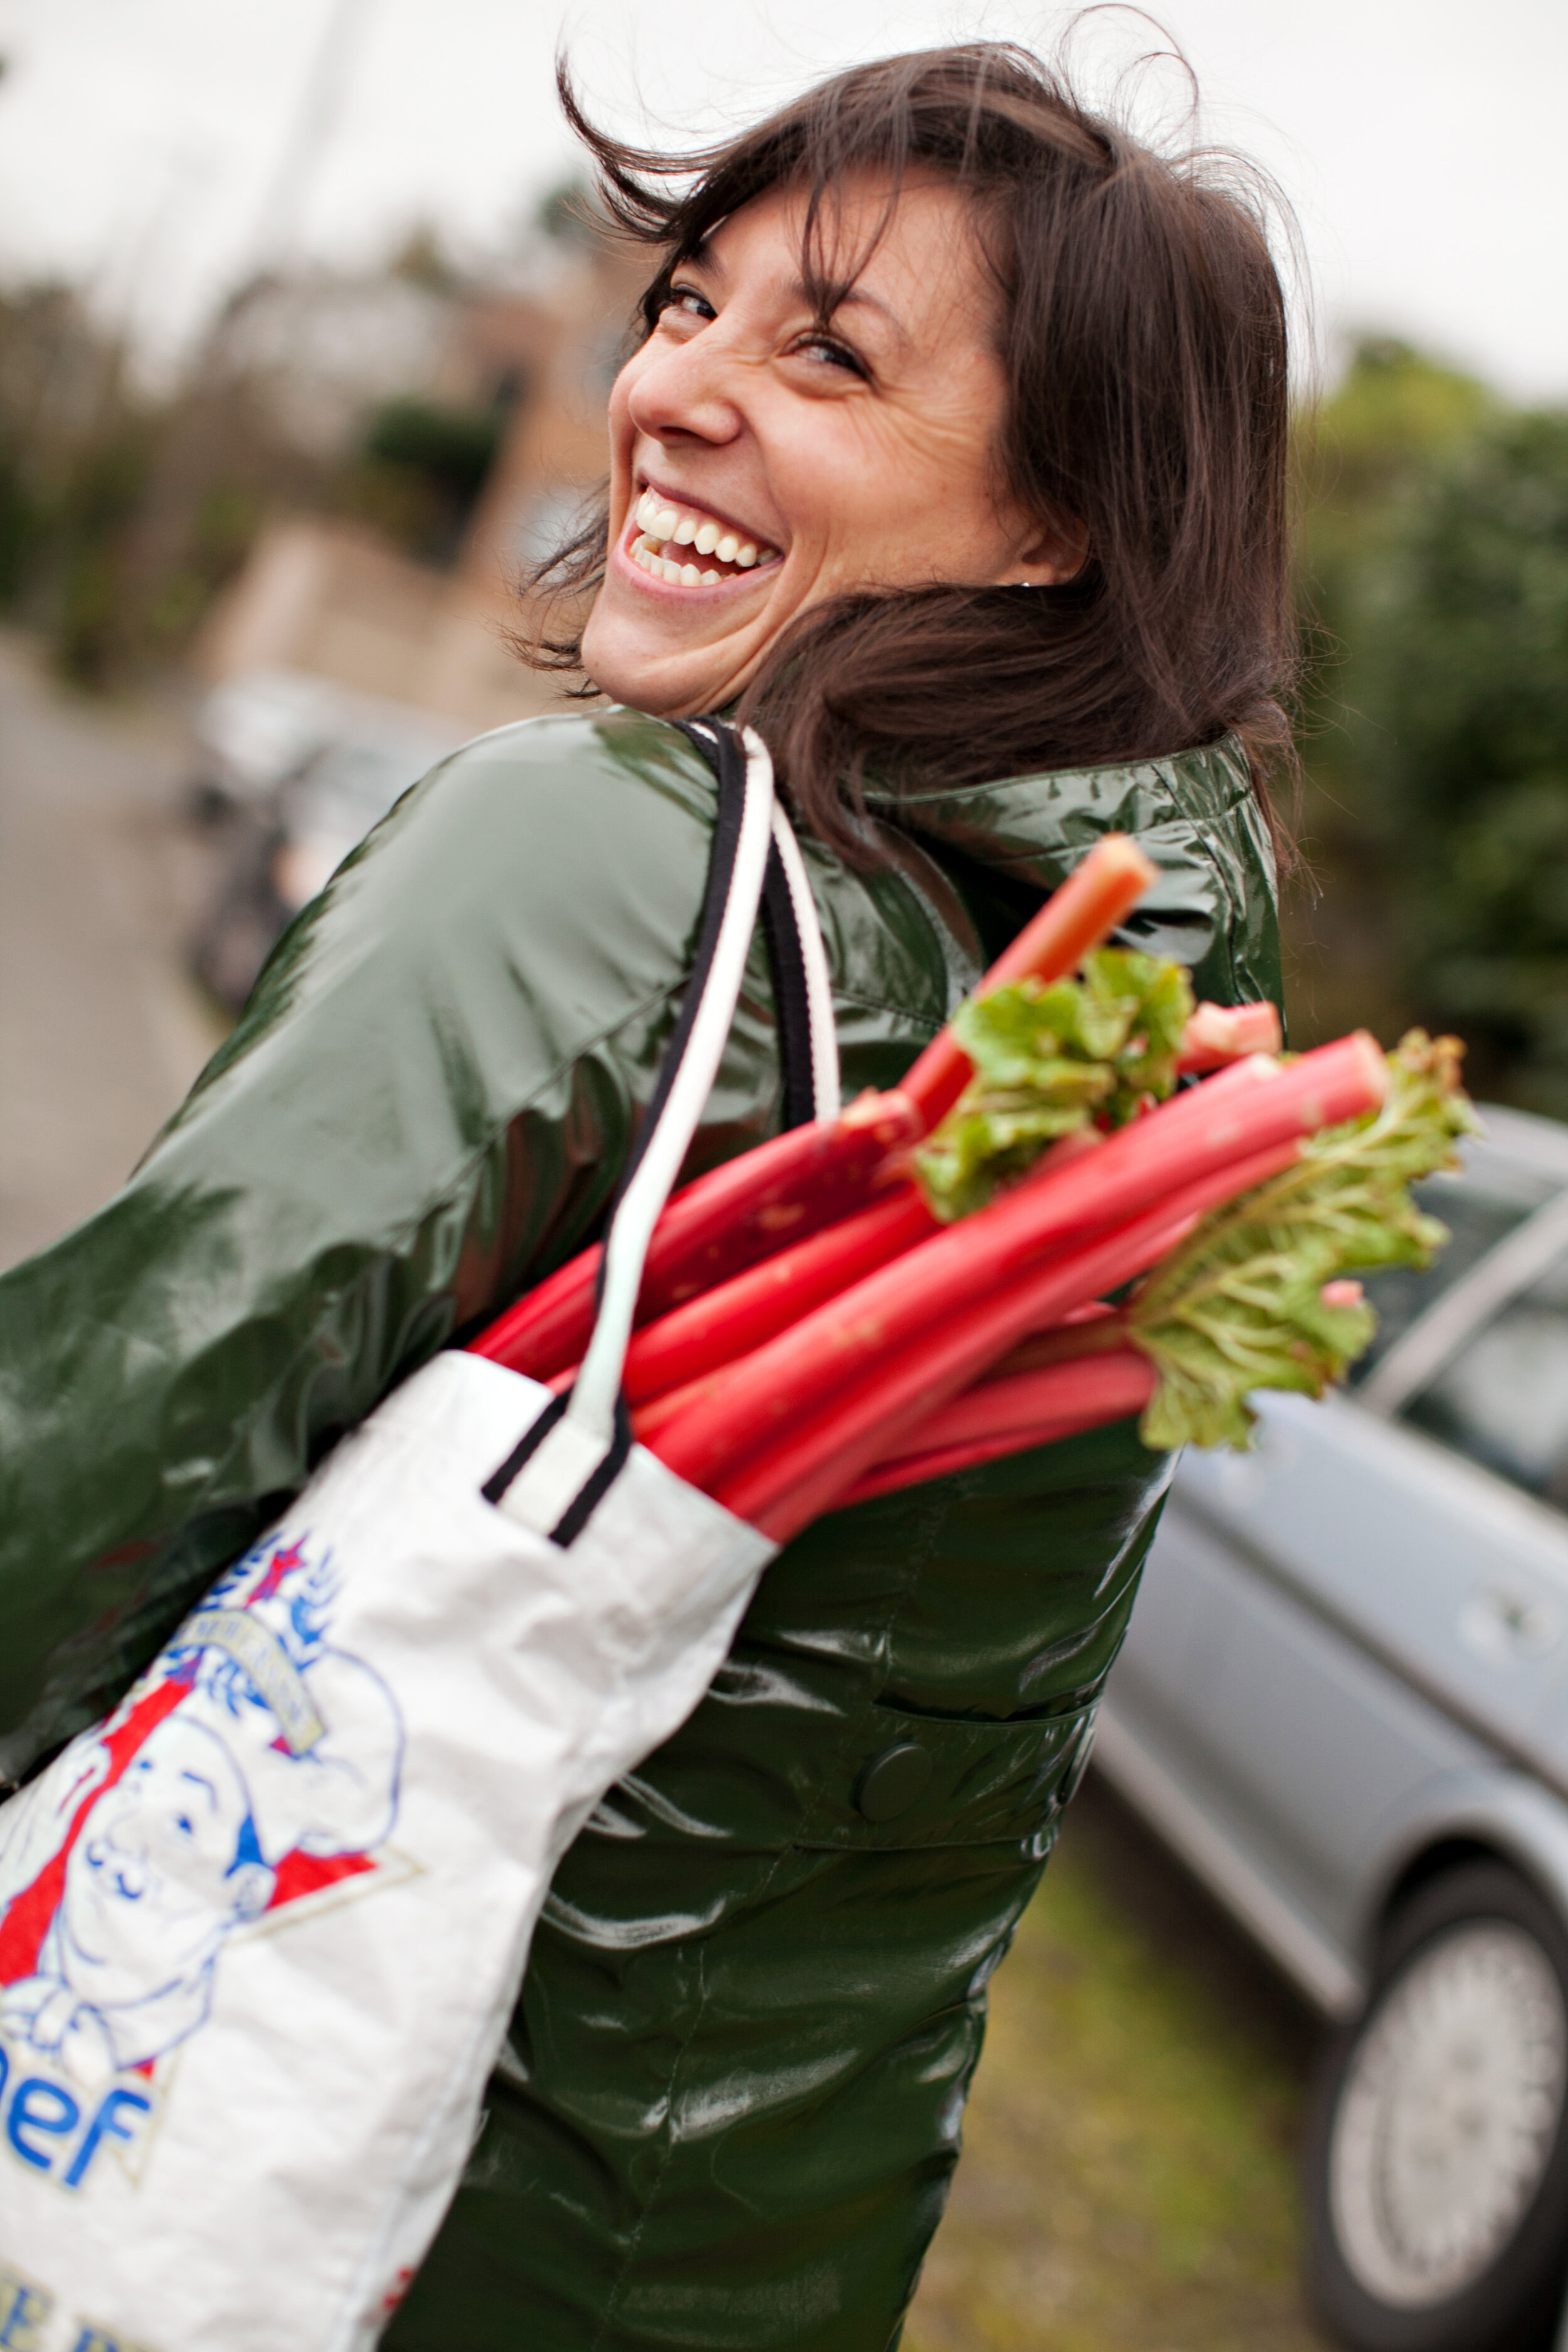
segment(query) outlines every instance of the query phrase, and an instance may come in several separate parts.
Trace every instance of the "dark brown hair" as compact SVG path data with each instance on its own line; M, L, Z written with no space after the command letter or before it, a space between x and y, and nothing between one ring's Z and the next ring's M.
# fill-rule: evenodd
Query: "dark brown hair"
M1205 150L1162 156L1076 101L1060 73L1014 44L975 43L894 57L838 74L739 136L685 157L636 150L586 120L563 67L562 103L596 165L601 201L617 231L664 251L641 308L645 332L656 322L671 276L723 219L770 187L796 184L807 194L804 271L825 317L856 274L833 249L833 197L847 173L876 170L894 191L911 168L944 173L973 195L982 248L1000 294L998 335L1010 392L996 453L998 476L1026 511L1087 530L1089 555L1071 583L1037 590L942 585L839 597L807 610L786 631L742 698L739 715L761 727L804 820L849 857L865 858L865 836L852 820L866 788L942 787L1058 766L1167 754L1235 731L1246 746L1258 792L1270 765L1291 762L1282 697L1293 677L1295 641L1288 569L1287 320L1258 177ZM579 598L604 578L604 511L532 577ZM539 667L575 666L579 635L551 636L546 620L524 655Z

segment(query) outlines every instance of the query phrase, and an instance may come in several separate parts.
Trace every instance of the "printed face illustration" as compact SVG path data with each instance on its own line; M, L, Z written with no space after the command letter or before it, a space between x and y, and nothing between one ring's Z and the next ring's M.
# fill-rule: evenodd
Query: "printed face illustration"
M211 1730L175 1713L153 1729L120 1780L96 1801L69 1854L60 1912L64 1975L79 2000L98 2007L131 2004L201 1973L229 1928L258 1916L271 1897L275 1874L256 1854L247 1788L227 1748Z

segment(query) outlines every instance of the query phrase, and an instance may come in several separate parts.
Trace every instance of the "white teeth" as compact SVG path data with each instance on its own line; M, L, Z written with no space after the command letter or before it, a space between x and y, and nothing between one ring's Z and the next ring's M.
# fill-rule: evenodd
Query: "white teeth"
M725 574L713 568L703 569L692 562L679 563L659 550L690 546L697 555L716 555L720 562L744 570L776 560L778 550L741 538L712 520L701 521L661 503L656 493L647 489L637 501L633 517L642 531L629 551L641 568L674 585L690 586L722 584Z

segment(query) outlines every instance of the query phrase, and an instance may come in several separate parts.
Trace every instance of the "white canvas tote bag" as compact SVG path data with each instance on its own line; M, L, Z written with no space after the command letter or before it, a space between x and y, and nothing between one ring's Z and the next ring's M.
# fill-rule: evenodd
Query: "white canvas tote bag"
M805 1048L817 1116L837 1115L837 1066L825 961L803 866L758 739L698 721L689 730L721 772L720 811L695 976L610 1227L595 1338L570 1400L467 1352L438 1355L342 1443L285 1515L215 1586L118 1708L0 1811L0 2343L10 2352L346 2352L373 2345L416 2270L457 2185L554 1864L602 1795L686 1718L715 1673L772 1545L630 1442L619 1387L646 1246L704 1107L729 1030L767 872L771 936L789 935L788 1024Z

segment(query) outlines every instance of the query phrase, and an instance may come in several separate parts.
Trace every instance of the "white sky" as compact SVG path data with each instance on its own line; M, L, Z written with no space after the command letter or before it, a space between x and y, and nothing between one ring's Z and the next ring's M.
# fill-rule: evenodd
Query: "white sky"
M296 247L333 259L370 259L423 215L470 248L493 243L572 163L550 81L551 58L563 35L594 107L619 128L667 138L731 127L841 62L976 33L1053 42L1068 15L1012 0L0 0L0 47L12 67L0 89L0 273L65 272L89 279L100 299L163 348L186 332L221 288L283 233L289 203L274 195L318 50L335 9L353 52L317 170L299 194ZM1527 397L1568 398L1568 149L1562 116L1568 79L1568 5L1549 0L1170 0L1155 11L1196 68L1207 134L1251 152L1280 180L1302 223L1323 338L1362 325L1401 331ZM1093 84L1156 43L1147 22L1127 9L1099 10L1077 37ZM1143 111L1170 100L1170 75L1144 80Z

